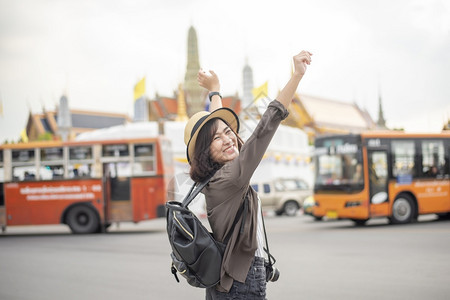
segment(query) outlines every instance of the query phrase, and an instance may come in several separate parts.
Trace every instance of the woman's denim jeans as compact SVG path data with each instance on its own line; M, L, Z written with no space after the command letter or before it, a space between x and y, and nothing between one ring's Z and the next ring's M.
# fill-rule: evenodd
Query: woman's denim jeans
M229 292L228 293L224 293L217 291L215 287L207 288L206 291L206 300L225 300L234 299L238 300L242 299L251 300L251 299L258 300L265 300L266 294L266 276L264 262L264 258L260 257L255 257L251 266L248 273L245 283L242 283L235 280Z

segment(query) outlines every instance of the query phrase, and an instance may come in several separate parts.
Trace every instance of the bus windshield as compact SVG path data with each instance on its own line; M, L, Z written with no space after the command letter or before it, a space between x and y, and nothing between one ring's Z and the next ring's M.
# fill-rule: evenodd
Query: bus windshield
M362 160L361 149L357 144L353 144L341 142L337 144L333 143L329 144L325 143L322 147L316 147L315 154L316 161L315 164L316 168L315 183L315 191L333 191L358 192L362 190L364 186L364 182L362 168Z

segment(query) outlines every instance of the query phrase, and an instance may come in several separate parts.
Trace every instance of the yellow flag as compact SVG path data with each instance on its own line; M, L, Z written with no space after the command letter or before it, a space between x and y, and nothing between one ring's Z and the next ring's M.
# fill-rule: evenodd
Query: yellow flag
M134 92L134 99L135 101L143 96L145 92L145 77L144 77L135 85Z
M25 129L23 129L20 134L22 142L27 143L28 141L28 137Z
M268 96L268 82L267 80L264 84L259 87L253 88L252 91L253 97L253 101L255 102L260 99Z

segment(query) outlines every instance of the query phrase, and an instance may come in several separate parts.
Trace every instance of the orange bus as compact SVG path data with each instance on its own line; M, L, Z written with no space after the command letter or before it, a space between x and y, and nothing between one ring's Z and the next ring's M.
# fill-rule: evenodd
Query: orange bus
M170 141L162 137L157 138L79 142L61 142L57 141L2 145L0 149L0 225L4 231L7 226L22 225L67 224L73 233L85 233L104 232L111 223L127 221L136 222L164 216L165 204L173 175L173 161Z
M360 134L339 135L322 137L317 138L315 142L315 178L313 215L317 219L324 217L332 219L343 218L352 220L358 225L363 225L368 219L376 217L388 217L391 223L398 224L413 222L421 214L437 214L442 217L448 217L450 210L450 174L449 170L450 142L450 132L438 134L413 134L391 131L389 132L368 132Z

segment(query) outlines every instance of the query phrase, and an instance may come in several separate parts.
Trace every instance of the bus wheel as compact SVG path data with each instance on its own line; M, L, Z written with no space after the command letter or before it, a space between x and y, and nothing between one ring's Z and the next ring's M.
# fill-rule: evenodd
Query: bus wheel
M68 225L73 233L92 233L96 232L99 228L99 221L95 211L91 208L87 206L83 205L78 205L71 208L67 215L67 219L66 220Z
M412 222L414 218L415 213L414 211L415 207L413 201L410 196L404 194L400 194L395 200L392 207L392 213L391 222L394 224L404 224Z
M368 220L369 219L351 219L355 224L357 226L364 226Z
M283 209L284 213L288 216L295 216L298 210L299 210L299 206L298 205L295 201L289 200L284 204Z

